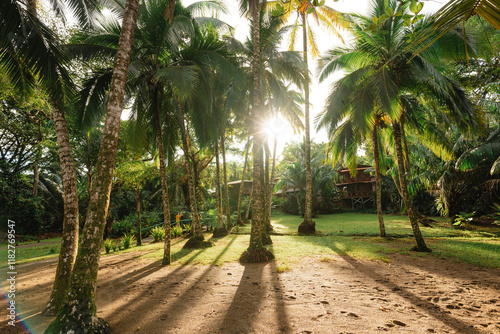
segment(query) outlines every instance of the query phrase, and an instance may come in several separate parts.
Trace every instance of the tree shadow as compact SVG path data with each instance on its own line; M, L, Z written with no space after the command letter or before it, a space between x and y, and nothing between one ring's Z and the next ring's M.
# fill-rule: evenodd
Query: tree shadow
M292 329L289 323L289 319L284 301L284 289L281 283L277 270L275 260L268 263L242 264L245 268L232 301L228 308L225 316L218 326L218 330L227 333L235 333L245 332L252 328L256 318L260 312L271 312L268 310L261 310L262 302L269 296L268 291L273 295L275 306L273 310L275 314L277 326L276 332L285 333L290 333ZM264 271L269 269L270 283L266 284L264 277ZM269 249L272 251L272 244ZM273 330L269 327L268 330Z
M137 274L131 276L126 269L125 273L119 277L110 280L106 280L101 283L107 287L114 286L127 285L129 288L138 281L147 277L157 271L169 267L161 266L161 259L144 267L136 270ZM134 307L134 305L140 302L138 298L123 305L114 311L113 315L115 316L124 312ZM99 305L104 306L110 303L114 303L118 300L115 296L111 296L110 300L106 301L102 298L98 298ZM187 267L183 266L179 266L171 272L169 274L166 278L169 276L173 276L181 272L186 270ZM202 248L192 255L185 263L190 263L204 251ZM183 276L187 278L193 273L190 271ZM156 281L150 283L151 286L161 279L156 279ZM186 254L183 254L181 257L187 256L191 251ZM101 289L101 297L102 295L102 291L105 289Z
M328 246L343 259L359 272L380 284L384 285L388 289L411 303L438 321L443 323L457 331L459 333L478 334L482 333L465 322L435 309L433 304L427 300L413 293L403 286L397 284L384 276L381 275L369 267L359 262L344 251L340 249L330 242Z
M252 264L243 264L245 268L232 301L224 318L219 325L219 331L226 333L232 332L237 333L245 332L252 327L253 321L259 311L260 306L265 297L266 288L263 284L263 275L265 264Z
M147 332L148 326L161 324L161 332L169 332L173 328L175 320L182 317L184 313L195 307L198 301L205 297L197 292L200 283L205 283L210 272L215 264L227 251L231 246L237 237L235 235L230 241L212 262L212 263L201 275L194 278L194 282L188 283L192 280L191 276L195 275L199 270L195 267L183 265L176 268L167 274L144 283L138 283L147 287L141 287L141 294L134 296L129 295L120 297L122 305L112 312L112 316L109 316L109 321L112 327L115 319L120 320L120 326L127 325L132 326L129 328L144 327ZM191 250L196 252L184 263L189 264L206 249ZM168 322L161 322L167 319L168 317ZM140 318L136 314L141 314ZM180 290L183 292L176 292Z

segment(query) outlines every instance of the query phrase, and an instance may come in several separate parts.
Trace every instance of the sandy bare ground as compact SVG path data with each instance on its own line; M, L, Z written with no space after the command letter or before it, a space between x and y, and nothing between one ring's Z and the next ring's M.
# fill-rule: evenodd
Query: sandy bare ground
M109 321L114 333L287 333L478 333L500 333L500 270L475 267L467 264L429 257L421 258L408 255L394 255L391 263L367 261L360 261L344 255L333 256L328 259L317 257L305 258L289 272L277 273L276 263L244 265L229 262L222 266L192 265L161 267L158 262L138 259L139 253L103 256L99 273L97 297L98 315ZM0 333L42 333L53 318L43 317L39 314L49 296L56 265L55 259L18 266L16 301L19 313L29 330L17 321L16 327L8 326L5 299L0 306ZM2 280L5 287L6 270L1 270ZM198 250L186 256L195 258Z

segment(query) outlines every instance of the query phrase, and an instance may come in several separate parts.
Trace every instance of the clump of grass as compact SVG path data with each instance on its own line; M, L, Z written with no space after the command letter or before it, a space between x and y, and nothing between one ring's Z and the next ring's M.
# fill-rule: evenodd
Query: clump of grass
M281 264L276 267L277 274L278 273L283 273L289 271L293 270L292 269L289 264Z
M165 232L164 228L157 226L158 227L154 227L151 231L151 233L153 237L153 242L156 242L164 240Z
M111 247L114 253L115 252L120 248L119 242L118 242L114 240L113 241Z
M329 263L337 261L333 258L328 256L324 256L320 258L320 261L322 262Z
M110 252L113 247L114 241L111 239L107 238L104 242L104 247L106 255L107 254Z
M189 234L191 229L191 224L186 223L185 225L184 223L184 228L187 234Z
M121 241L122 244L124 249L126 249L130 248L131 244L136 241L136 239L134 235L130 234L126 234L122 236Z
M49 251L50 254L56 254L58 251L56 247L51 247Z

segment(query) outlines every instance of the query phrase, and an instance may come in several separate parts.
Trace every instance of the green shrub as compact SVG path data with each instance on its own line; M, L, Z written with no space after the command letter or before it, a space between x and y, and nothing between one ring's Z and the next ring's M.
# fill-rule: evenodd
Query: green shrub
M132 243L136 241L136 239L134 235L130 234L126 234L122 236L121 241L122 244L124 249L128 249L130 247Z
M453 226L454 226L465 229L470 229L470 220L471 222L475 213L476 212L471 213L459 212L461 213L456 216Z
M153 242L156 242L161 241L164 239L165 235L165 230L163 227L159 226L152 228L151 230L151 234L153 237Z
M185 223L184 225L183 223L184 229L185 229L187 234L189 234L191 229L191 224L187 223ZM182 228L181 230L181 235L182 233Z
M104 242L104 248L107 255L111 250L113 247L114 242L113 240L108 238Z
M113 251L114 252L118 250L119 249L121 249L121 247L120 243L114 240L113 241L111 247Z
M182 228L180 226L176 226L172 228L171 229L171 234L172 238L175 238L181 235L182 235Z
M111 234L112 236L119 237L123 235L132 233L136 226L137 222L137 215L135 214L131 214L124 219L120 221L116 221L113 225L112 227Z

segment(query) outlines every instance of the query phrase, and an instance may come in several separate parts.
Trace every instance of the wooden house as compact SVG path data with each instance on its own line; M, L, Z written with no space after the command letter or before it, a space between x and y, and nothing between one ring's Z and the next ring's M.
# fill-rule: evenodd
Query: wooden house
M345 168L339 171L339 183L335 184L339 188L341 195L341 206L344 208L349 208L354 209L356 206L361 205L365 207L367 203L373 204L374 199L373 194L375 190L375 186L376 178L365 171L373 167L370 166L357 164L357 174L355 177L351 175L350 170Z

